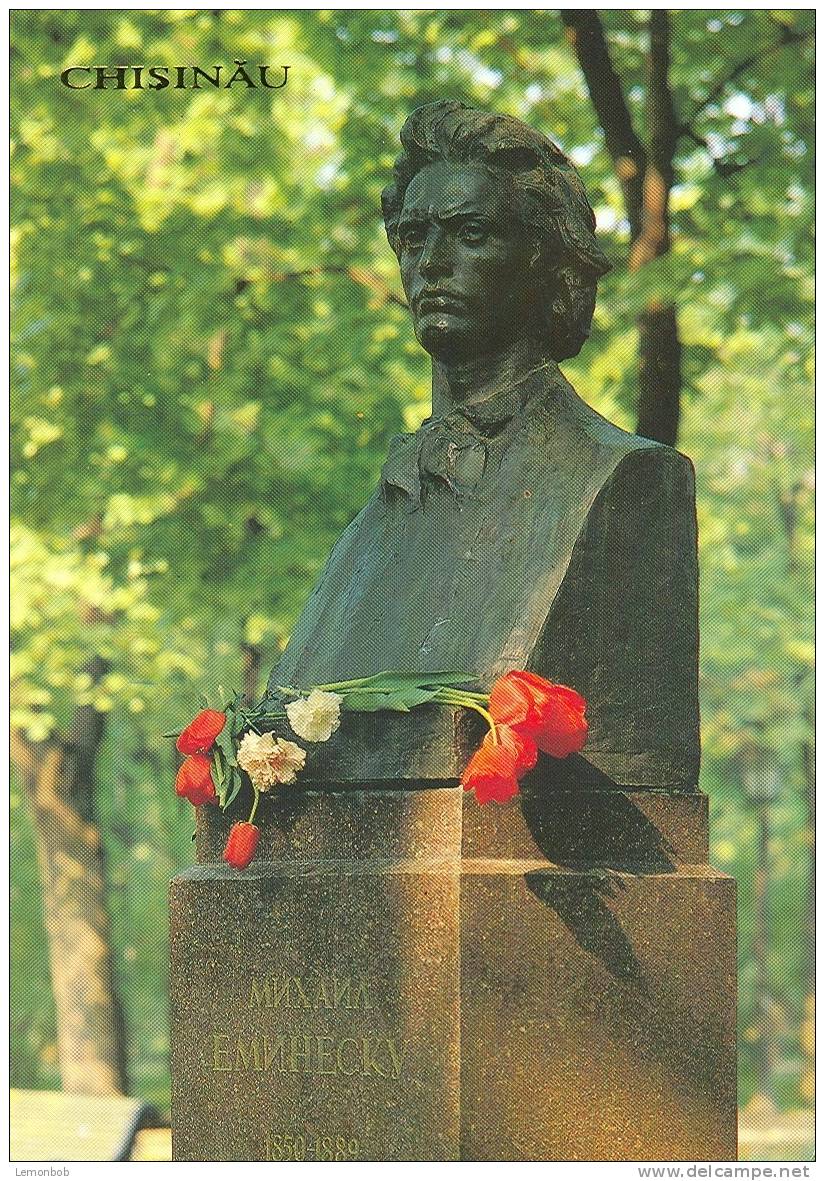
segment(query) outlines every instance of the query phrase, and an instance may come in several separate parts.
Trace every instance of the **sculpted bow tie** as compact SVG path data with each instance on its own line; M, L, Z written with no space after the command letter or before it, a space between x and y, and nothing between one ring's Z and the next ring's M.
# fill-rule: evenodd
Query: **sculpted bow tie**
M551 363L545 362L521 377L506 390L481 402L470 403L443 416L426 421L416 434L398 435L391 441L389 456L382 470L381 487L385 497L390 487L403 491L410 499L412 511L422 505L427 485L439 480L453 491L457 498L472 492L485 475L492 453L503 448L499 440L512 419L526 412L536 399L544 399L559 371Z
M426 421L416 435L397 436L391 443L390 455L382 470L382 489L389 485L401 489L409 495L415 507L422 503L424 490L430 480L441 481L459 497L472 491L484 475L488 461L490 443L512 417L514 410L503 412L500 403L493 408L483 404Z

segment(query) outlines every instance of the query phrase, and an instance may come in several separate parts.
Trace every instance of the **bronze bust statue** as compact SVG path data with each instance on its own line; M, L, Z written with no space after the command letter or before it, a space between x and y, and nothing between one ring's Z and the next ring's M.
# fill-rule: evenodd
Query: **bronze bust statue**
M402 151L382 200L387 236L397 256L417 338L433 361L433 414L417 432L395 437L375 494L339 539L270 681L269 697L275 701L279 684L310 685L369 675L382 669L471 671L485 687L507 669L521 667L575 687L587 699L590 733L584 752L556 765L555 774L574 786L695 789L698 769L696 522L692 465L676 450L621 431L584 404L560 372L557 363L577 354L589 333L598 280L610 267L595 238L595 217L571 163L551 140L510 116L482 113L448 100L413 111L401 132Z

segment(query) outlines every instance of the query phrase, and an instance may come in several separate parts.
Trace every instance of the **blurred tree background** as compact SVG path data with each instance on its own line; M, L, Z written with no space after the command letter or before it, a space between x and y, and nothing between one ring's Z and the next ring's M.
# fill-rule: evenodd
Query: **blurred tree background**
M517 115L558 141L582 171L614 269L602 284L591 341L565 371L582 396L611 420L678 445L696 463L701 553L703 788L712 800L712 861L740 881L740 1098L767 1114L812 1101L813 875L813 378L813 19L808 11L131 11L17 11L12 14L13 395L12 400L12 1083L21 1087L124 1090L168 1104L166 888L169 878L191 860L192 810L173 795L174 753L160 732L187 720L200 693L224 685L257 694L334 540L371 492L392 434L417 427L429 412L428 362L414 338L378 210L404 117L414 106L444 95ZM238 60L290 71L285 88L130 89L65 89L58 77L67 65L222 65L228 81Z

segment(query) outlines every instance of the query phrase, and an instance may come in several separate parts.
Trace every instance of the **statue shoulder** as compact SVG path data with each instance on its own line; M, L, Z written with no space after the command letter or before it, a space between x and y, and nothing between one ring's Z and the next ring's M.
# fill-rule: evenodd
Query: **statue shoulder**
M607 498L628 493L631 503L640 490L672 486L674 494L694 496L694 471L689 458L670 446L626 431L605 418L581 399L560 373L546 405L546 443L558 461L586 476L593 507L598 507Z
M686 502L693 504L695 500L695 474L692 460L673 447L634 435L624 434L628 444L617 450L616 462L606 483L614 492L630 497L635 504L638 497L640 510L644 511L645 504L657 497L660 510L663 514L671 506ZM649 508L655 508L655 504L648 504Z
M596 477L597 491L582 522L562 580L529 665L551 679L574 686L588 699L592 730L584 756L595 770L621 786L696 787L699 757L697 665L698 637L698 573L694 473L690 459L670 447L628 435L611 455L605 471Z
M636 562L696 562L696 535L695 473L691 460L674 448L635 436L626 436L633 444L613 454L583 524L582 535L598 548L604 547L611 552L613 561L621 565Z

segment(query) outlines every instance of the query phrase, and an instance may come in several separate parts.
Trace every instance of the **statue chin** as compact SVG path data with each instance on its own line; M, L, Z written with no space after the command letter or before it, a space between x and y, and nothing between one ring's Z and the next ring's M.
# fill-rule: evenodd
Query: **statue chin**
M443 360L460 360L471 356L479 351L478 335L465 325L460 326L440 321L435 321L428 318L426 323L416 325L416 337L425 351L435 358Z

